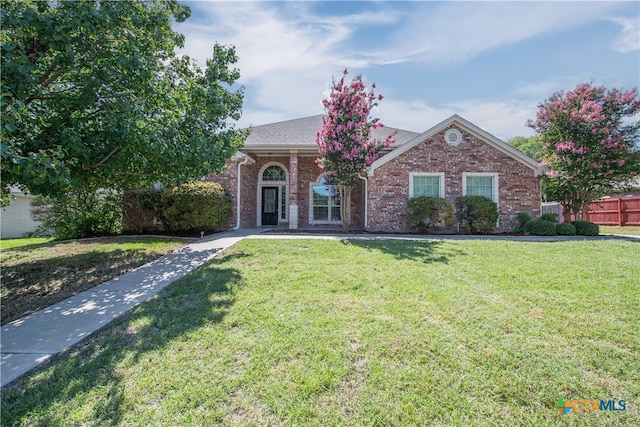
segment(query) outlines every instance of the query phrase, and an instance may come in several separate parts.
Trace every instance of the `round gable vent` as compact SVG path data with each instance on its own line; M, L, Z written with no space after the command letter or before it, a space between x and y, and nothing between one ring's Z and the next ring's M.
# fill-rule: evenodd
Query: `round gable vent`
M461 132L456 129L450 129L445 132L445 139L448 144L453 145L458 145L462 140L462 136Z

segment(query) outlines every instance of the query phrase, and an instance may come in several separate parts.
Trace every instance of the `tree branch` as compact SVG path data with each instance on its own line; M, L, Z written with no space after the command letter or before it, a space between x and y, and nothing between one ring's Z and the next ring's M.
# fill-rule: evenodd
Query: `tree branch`
M120 150L122 149L122 146L117 146L100 161L96 164L92 166L88 167L83 167L84 170L94 171L98 169L107 161L112 157Z

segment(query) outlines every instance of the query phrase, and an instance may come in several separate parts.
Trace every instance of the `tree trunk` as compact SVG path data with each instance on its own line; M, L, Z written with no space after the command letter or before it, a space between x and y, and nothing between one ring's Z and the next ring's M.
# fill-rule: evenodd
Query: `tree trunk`
M351 224L351 193L353 187L340 184L338 187L340 198L340 211L342 223L342 227L344 232L348 232L349 227Z

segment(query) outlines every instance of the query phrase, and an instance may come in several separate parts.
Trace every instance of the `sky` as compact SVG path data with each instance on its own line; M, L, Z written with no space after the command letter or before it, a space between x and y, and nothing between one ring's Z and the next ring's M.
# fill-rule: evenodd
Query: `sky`
M242 116L235 127L254 126L325 113L321 100L329 94L332 78L339 78L346 67L350 78L360 74L367 86L376 83L376 93L385 96L372 115L387 126L421 133L456 113L503 140L534 134L525 122L534 118L539 104L557 91L569 91L584 81L609 88L630 89L640 87L640 2L586 1L465 1L359 1L355 2L335 1L260 1L184 1L192 10L191 19L174 25L175 30L185 35L185 46L181 51L203 67L215 42L235 46L245 96Z

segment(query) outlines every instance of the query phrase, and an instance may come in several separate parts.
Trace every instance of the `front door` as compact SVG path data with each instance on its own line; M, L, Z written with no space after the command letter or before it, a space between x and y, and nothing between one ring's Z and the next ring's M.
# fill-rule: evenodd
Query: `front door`
M278 187L262 187L262 225L278 225Z

